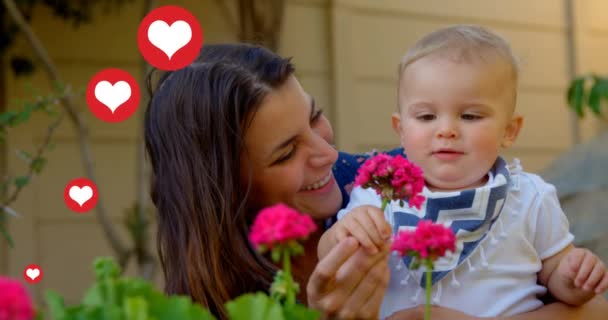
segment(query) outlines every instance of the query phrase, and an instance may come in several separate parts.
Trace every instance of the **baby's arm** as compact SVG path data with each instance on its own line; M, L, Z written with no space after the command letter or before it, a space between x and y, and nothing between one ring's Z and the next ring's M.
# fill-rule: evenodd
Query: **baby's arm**
M550 293L557 299L571 305L581 305L593 298L595 295L604 292L608 287L608 274L605 266L603 262L589 250L580 248L576 248L570 245L559 253L544 260L542 268L539 274L539 282L547 287Z
M377 207L369 205L364 205L355 208L338 221L328 230L322 236L318 245L318 252L319 258L323 258L336 245L346 237L351 236L357 239L361 245L371 254L375 254L391 236L391 227L386 221L383 212Z

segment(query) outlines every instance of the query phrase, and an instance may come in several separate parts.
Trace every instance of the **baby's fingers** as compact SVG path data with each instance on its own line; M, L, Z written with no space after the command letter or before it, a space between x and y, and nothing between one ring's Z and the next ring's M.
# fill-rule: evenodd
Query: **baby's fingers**
M574 283L576 287L581 288L588 278L592 271L594 266L597 259L590 251L584 250L585 254L583 259L581 263L576 277Z
M377 231L379 234L381 242L376 244L380 245L386 240L390 239L392 233L392 229L390 225L386 220L384 213L380 208L374 207L369 207L368 210L369 216L373 221Z
M349 234L351 236L357 239L361 245L363 247L371 254L375 254L379 251L370 236L367 230L370 227L366 228L363 224L362 226L357 219L350 219L344 222L343 228L345 228Z
M583 287L584 290L591 291L595 291L595 290L600 282L604 276L606 272L604 264L601 261L597 260L597 261Z
M361 212L361 214L356 215L355 218L360 226L364 227L368 235L375 245L377 247L381 247L384 242L388 239L383 236L382 231L378 227L374 217L373 211L368 211L371 210L366 208L366 212ZM389 235L390 238L390 232Z
M578 248L574 248L569 252L567 254L567 266L568 276L573 280L575 279L578 272L582 264L586 254L586 250Z
M596 295L597 294L601 294L604 292L608 289L608 272L605 272L603 277L600 282L597 286L595 290Z

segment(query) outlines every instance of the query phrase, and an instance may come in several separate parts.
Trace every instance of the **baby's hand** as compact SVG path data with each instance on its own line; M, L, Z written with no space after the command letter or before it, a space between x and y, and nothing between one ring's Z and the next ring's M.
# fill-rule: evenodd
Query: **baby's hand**
M593 292L597 294L603 293L608 287L608 274L605 265L597 256L587 249L579 248L573 248L562 259L556 271L562 276L570 281L574 287L585 291Z
M334 242L338 243L346 237L351 236L357 239L361 245L371 254L376 254L382 246L391 236L391 227L385 219L383 211L378 208L373 206L366 205L355 208L341 219L332 227L334 234Z

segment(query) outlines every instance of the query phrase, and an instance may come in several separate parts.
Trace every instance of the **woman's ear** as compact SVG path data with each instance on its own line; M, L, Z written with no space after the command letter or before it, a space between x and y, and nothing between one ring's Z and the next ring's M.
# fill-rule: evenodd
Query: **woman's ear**
M505 132L501 145L502 147L507 148L513 145L515 142L523 125L523 117L518 114L514 114L513 116L507 125Z

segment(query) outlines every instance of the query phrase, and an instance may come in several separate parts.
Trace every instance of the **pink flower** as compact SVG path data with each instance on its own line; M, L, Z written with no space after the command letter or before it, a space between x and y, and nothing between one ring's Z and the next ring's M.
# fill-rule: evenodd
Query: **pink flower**
M301 214L297 211L283 204L277 204L277 205L263 209L259 212L250 230L249 238L252 244L258 249L272 248L276 244L287 244L289 241L303 239L307 238L309 234L315 231L318 228L309 215Z
M34 312L30 298L24 286L19 281L4 277L0 277L0 320L29 320L34 318Z
M398 155L394 157L381 153L369 159L359 168L357 176L355 180L355 186L361 186L365 188L372 188L385 200L409 200L409 205L419 209L425 198L420 194L424 187L424 178L422 169L412 163L402 156Z
M391 251L397 251L401 256L412 255L417 256L421 259L429 259L433 261L445 255L446 251L455 252L456 238L452 230L440 224L436 224L429 220L420 220L415 231L400 231L395 238L391 247Z

